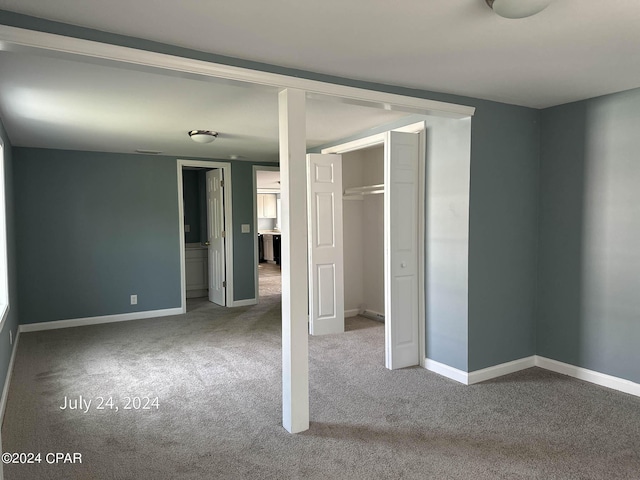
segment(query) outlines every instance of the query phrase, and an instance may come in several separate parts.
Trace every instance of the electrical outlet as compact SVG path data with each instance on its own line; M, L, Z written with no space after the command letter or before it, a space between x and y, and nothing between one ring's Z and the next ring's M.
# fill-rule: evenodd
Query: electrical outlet
M185 223L184 228L185 233L190 233L190 225Z
M130 298L131 305L137 305L138 301L138 296L136 295L131 295Z

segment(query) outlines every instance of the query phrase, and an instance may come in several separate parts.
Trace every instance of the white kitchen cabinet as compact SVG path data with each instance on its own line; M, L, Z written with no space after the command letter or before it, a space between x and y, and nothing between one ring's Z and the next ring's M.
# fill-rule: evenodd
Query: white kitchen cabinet
M257 217L260 218L265 218L263 217L264 207L264 194L257 194Z
M276 218L277 214L277 201L276 194L257 194L257 208L258 218Z

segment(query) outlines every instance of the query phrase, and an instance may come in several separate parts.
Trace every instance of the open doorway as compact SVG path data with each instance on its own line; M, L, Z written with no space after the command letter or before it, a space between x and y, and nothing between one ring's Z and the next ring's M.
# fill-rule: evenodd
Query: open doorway
M258 303L267 298L278 301L281 297L282 292L281 273L281 225L282 213L280 191L280 172L279 167L253 166L254 237L255 265L255 284L256 298Z
M398 130L323 149L323 154L342 154L334 160L333 170L339 169L342 175L330 177L338 180L341 201L332 201L323 216L320 206L321 191L310 175L309 198L310 244L309 259L310 324L312 333L335 333L344 331L344 316L363 315L385 323L385 364L390 370L421 364L424 356L423 324L424 301L419 292L423 291L424 279L423 253L418 246L423 244L424 188L424 123L417 123ZM335 263L334 276L320 275L321 268L326 269L332 257L321 242L323 231L335 232L343 241L335 244L334 262L342 262L344 269ZM322 314L328 305L334 305L333 311L345 314L331 316ZM309 158L318 172L321 158Z
M221 162L178 160L178 178L180 238L182 305L183 312L187 312L187 299L200 299L225 307L233 306L233 252L231 186L230 164Z

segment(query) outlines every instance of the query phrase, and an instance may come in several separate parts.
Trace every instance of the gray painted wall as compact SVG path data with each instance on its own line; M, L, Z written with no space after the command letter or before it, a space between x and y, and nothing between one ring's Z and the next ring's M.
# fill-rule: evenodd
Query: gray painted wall
M0 388L3 386L8 372L8 368L18 328L19 319L18 314L19 310L18 301L17 270L15 233L14 196L14 191L12 179L13 175L13 149L0 120L0 136L4 143L5 193L6 210L7 242L9 301L10 308L0 335ZM10 343L9 334L10 330L13 335L14 343L13 347Z
M232 162L232 183L233 221L234 256L234 299L238 300L255 298L255 265L257 261L254 257L254 236L253 223L254 219L253 208L253 165L259 164L245 161ZM249 224L251 228L251 234L241 234L241 224ZM275 166L274 164L262 163L261 165Z
M640 150L640 89L630 91L548 109L542 112L540 227L539 317L537 325L537 350L540 355L640 383L640 294L640 163L638 157Z
M469 266L469 203L471 119L458 120L443 118L429 118L426 122L427 126L426 149L426 187L425 196L426 208L425 237L426 241L425 270L426 357L464 371L468 370L469 286L468 278Z
M537 237L538 146L538 111L465 97L359 81L254 62L191 50L175 46L68 25L0 10L0 23L9 25L208 61L379 91L475 106L477 110L472 125L469 230L470 245L468 255L469 267L468 332L464 332L465 338L456 340L459 344L468 343L467 360L462 359L459 352L454 353L457 368L472 371L490 365L531 355L534 347L535 281L537 273L536 248L528 249ZM239 258L237 252L233 265L244 266L249 263L249 256ZM236 289L236 298L244 298L250 291L248 286ZM243 244L249 239L242 237L239 241ZM234 229L241 228L236 220Z
M490 102L479 102L472 123L469 218L469 372L529 356L535 354L535 329L537 269L539 171L539 111Z
M180 307L180 270L176 159L167 157L24 148L14 148L18 251L20 323L30 323ZM240 234L240 223L253 223L251 163L234 162L232 166L234 237L234 299L254 298L253 234ZM129 294L138 294L138 305L130 305Z
M180 288L179 234L176 165L175 159L163 157L24 148L14 148L19 278L19 302L21 309L21 324L180 307ZM130 305L130 294L138 294L138 305Z

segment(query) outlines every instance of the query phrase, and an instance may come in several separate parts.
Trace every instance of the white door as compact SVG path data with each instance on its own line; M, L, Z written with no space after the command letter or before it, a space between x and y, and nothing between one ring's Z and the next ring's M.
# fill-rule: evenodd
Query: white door
M225 232L223 174L223 169L208 170L206 176L207 225L207 230L209 286L209 300L214 303L226 307L226 280L225 247Z
M385 235L385 362L388 369L396 369L419 364L419 333L418 248L419 150L419 135L393 131L387 133L385 141L385 196L384 201Z
M342 180L342 157L333 153L329 155L311 154L307 156L307 177L309 248L308 252L309 276L309 330L312 335L318 335L344 332L344 294L343 249Z

